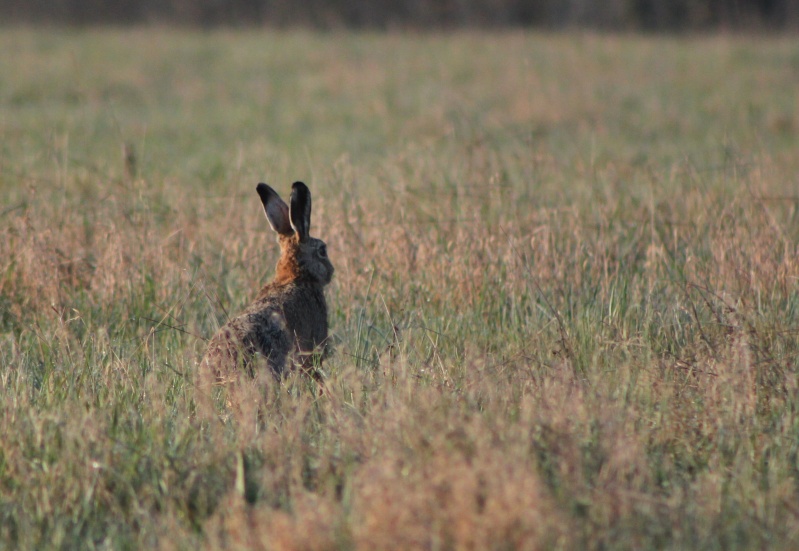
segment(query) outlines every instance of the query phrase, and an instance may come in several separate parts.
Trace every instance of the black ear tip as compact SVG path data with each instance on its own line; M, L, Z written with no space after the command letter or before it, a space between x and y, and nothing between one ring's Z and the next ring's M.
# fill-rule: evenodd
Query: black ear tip
M257 183L256 190L260 197L264 200L272 193L274 192L267 184L263 183Z
M292 192L307 193L305 194L309 193L309 189L306 185L306 184L301 181L297 181L292 184Z

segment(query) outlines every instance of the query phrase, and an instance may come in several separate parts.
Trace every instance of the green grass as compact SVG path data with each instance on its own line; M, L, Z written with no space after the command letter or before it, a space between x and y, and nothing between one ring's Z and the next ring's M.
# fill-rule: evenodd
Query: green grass
M577 34L312 34L304 32L61 31L4 29L0 36L0 430L0 548L529 549L795 549L799 543L799 156L799 42L790 38L719 36L676 38ZM263 423L250 411L225 424L196 419L196 367L207 337L251 299L273 271L278 250L253 188L263 180L285 194L296 179L307 181L314 195L313 234L327 240L337 272L327 294L337 351L326 363L328 393L320 398L311 382L293 375L278 388L259 389Z

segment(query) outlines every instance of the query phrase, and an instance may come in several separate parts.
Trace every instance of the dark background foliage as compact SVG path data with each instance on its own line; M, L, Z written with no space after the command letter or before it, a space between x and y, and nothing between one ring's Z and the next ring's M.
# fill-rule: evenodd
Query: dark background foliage
M558 28L577 26L590 28L632 30L693 30L717 28L728 29L776 29L799 28L799 0L449 0L308 0L301 2L289 0L1 0L0 5L0 21L10 23L87 25L92 24L177 24L206 27L221 25L332 28L344 27L378 29L398 28L519 27Z

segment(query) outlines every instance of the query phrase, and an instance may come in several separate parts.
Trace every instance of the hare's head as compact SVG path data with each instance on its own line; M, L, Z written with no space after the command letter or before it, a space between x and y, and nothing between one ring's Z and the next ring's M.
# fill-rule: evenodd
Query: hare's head
M326 285L331 281L334 269L328 257L326 244L322 240L310 237L311 195L307 186L301 182L295 182L292 186L289 207L272 188L263 183L259 183L256 189L261 199L270 226L277 232L281 250L281 256L278 262L275 281L281 283L292 281L306 281Z

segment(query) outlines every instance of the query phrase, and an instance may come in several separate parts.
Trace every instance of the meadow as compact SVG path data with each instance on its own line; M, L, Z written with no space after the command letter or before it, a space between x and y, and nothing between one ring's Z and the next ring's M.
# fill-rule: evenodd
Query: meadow
M724 35L675 37L570 33L329 34L299 31L77 30L4 28L0 33L0 504L0 549L29 549L776 549L799 548L799 68L799 42L796 38ZM199 419L196 368L208 337L252 298L273 273L278 250L254 189L263 180L285 196L294 180L305 180L314 194L312 234L326 240L337 273L327 293L335 352L324 364L326 394L301 375L261 390L262 417Z

